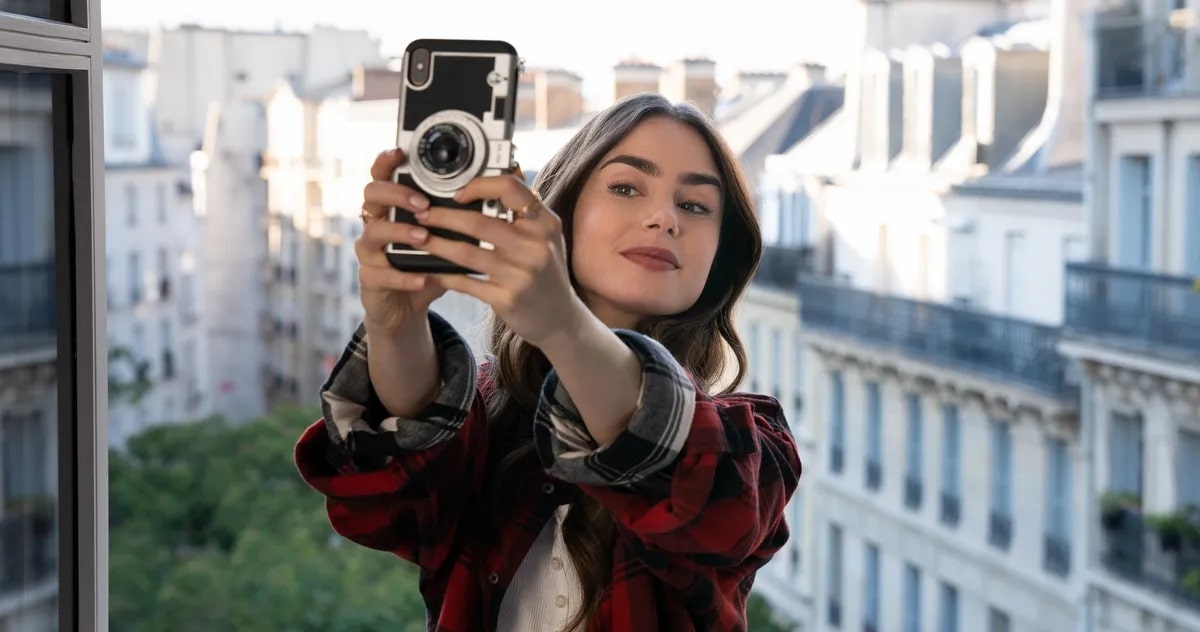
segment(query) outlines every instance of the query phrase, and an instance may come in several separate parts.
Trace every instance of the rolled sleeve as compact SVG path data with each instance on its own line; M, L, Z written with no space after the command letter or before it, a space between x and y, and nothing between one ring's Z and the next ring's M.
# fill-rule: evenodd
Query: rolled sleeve
M670 484L670 467L678 461L691 430L696 401L696 389L693 381L668 350L655 340L633 331L617 329L613 331L637 355L642 365L642 383L637 407L627 427L610 445L602 446L591 436L572 400L554 370L550 371L543 385L535 419L534 436L537 451L543 466L551 476L576 484L624 487L666 493Z
M384 466L391 458L407 452L429 449L449 440L461 429L469 413L476 390L476 365L468 344L446 320L430 310L429 320L437 357L441 384L437 399L411 419L391 416L381 402L370 379L368 364L368 340L364 326L359 325L320 393L326 428L331 441L330 463L340 470L372 470Z

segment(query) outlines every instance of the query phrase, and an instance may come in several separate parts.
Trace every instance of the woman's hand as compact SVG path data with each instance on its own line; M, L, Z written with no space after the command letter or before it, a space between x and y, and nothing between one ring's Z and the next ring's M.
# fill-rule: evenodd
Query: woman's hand
M447 229L493 244L494 250L483 249L472 243L446 239L425 233L414 243L433 254L486 275L486 280L459 274L436 275L438 285L470 295L488 304L511 329L529 343L540 348L569 336L588 312L570 284L566 250L560 217L539 200L517 174L477 178L464 187L455 198L459 203L494 198L505 208L528 211L512 223L478 213L436 207L415 215L422 226Z
M428 275L398 271L390 265L384 249L391 243L415 243L410 233L419 227L387 220L388 209L393 206L413 212L425 210L429 205L427 198L420 192L392 182L392 172L407 159L400 149L380 153L371 169L372 181L365 187L363 210L364 229L354 244L359 264L360 293L365 312L364 320L369 332L393 334L408 326L424 325L429 305L445 292L445 288L429 279Z

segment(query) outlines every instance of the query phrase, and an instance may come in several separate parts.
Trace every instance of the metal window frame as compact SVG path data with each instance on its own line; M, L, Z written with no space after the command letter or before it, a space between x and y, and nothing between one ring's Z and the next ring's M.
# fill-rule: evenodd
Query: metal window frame
M38 72L52 75L56 287L58 306L57 338L59 491L59 556L58 629L85 632L108 632L108 559L107 322L103 299L105 290L105 229L103 203L102 49L99 0L55 0L64 4L66 23L0 12L0 70Z

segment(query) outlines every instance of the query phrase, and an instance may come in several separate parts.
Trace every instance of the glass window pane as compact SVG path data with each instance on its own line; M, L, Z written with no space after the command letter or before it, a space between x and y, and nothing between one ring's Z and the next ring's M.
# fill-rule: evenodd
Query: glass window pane
M57 628L57 531L58 465L56 355L54 202L51 83L48 75L0 71L0 630L26 632L50 631Z
M0 0L0 13L7 13L58 21L65 21L66 0Z

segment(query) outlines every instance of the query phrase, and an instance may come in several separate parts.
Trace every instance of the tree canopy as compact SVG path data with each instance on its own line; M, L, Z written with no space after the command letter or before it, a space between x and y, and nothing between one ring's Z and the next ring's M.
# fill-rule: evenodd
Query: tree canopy
M249 423L231 424L217 419L154 427L131 438L125 449L110 454L110 628L131 632L212 632L330 632L423 631L426 619L414 567L394 557L353 544L336 535L327 521L321 496L301 481L293 465L292 450L302 429L320 414L314 409L290 408ZM770 609L756 596L750 605L751 631L787 630L770 621Z

